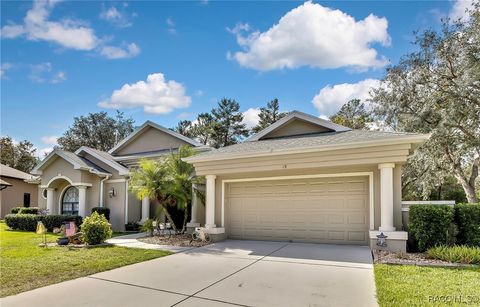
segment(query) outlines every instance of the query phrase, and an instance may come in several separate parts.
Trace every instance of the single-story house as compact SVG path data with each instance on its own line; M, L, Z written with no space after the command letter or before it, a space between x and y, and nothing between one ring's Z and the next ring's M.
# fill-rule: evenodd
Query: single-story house
M50 212L88 215L92 207L103 206L111 208L111 222L114 230L123 230L126 222L141 221L153 215L155 205L148 199L139 200L127 190L129 169L136 166L141 158L160 158L183 145L191 146L201 153L184 160L194 165L197 176L205 176L205 206L194 196L189 228L204 226L215 241L227 238L238 239L365 245L376 247L381 233L387 236L384 248L405 251L407 234L402 227L401 196L401 178L402 166L415 149L430 136L420 134L355 130L294 110L285 117L241 143L214 150L182 135L151 122L146 122L107 153L83 146L74 153L55 149L32 172L41 177L39 205L48 208Z
M0 217L3 217L10 212L13 207L28 207L37 205L38 193L38 183L35 181L33 176L29 174L0 163Z
M239 144L205 152L184 160L194 165L197 175L206 177L205 225L212 237L217 240L224 238L341 244L354 244L405 251L407 234L402 227L401 200L401 178L402 166L415 149L430 136L420 134L374 131L354 130L298 111L294 111L285 117ZM204 223L192 216L191 227ZM378 237L382 232L386 237L386 247Z
M147 198L142 200L137 199L135 195L128 192L128 181L129 169L137 165L141 158L160 159L172 151L184 145L189 145L201 152L210 148L184 136L150 121L147 121L124 139L108 152L102 151L83 146L73 153L56 148L38 164L31 173L39 176L40 188L38 203L40 207L47 208L50 214L71 214L83 216L89 215L93 207L105 207L110 208L110 222L115 231L125 231L125 225L130 222L141 222L155 214L156 205Z

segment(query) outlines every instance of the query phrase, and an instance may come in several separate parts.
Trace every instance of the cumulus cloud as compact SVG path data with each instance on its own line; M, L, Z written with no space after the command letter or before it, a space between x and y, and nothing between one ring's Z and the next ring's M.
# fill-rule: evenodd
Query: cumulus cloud
M117 109L142 107L144 112L152 114L167 114L171 112L175 109L185 108L190 106L191 102L191 97L187 95L185 87L180 83L173 80L166 80L162 73L149 74L146 81L141 81L131 84L124 84L120 89L113 91L112 95L107 99L100 102L98 106L105 108L112 108Z
M140 48L134 43L126 44L128 43L124 43L120 46L109 46L107 45L100 48L100 54L109 59L116 59L129 58L137 56L140 52Z
M42 83L47 82L55 84L60 83L66 80L66 76L65 72L61 71L54 71L52 64L49 62L44 62L34 65L30 65L30 73L29 78L34 82L38 83Z
M228 53L227 57L236 61L243 66L262 71L277 69L307 66L321 68L332 68L349 67L357 69L365 69L385 66L388 62L384 57L379 55L371 45L377 43L387 47L390 43L390 37L387 31L388 23L387 18L381 18L371 14L364 19L357 21L351 16L339 10L335 10L312 2L306 2L287 13L278 22L265 32L252 31L251 26L247 24L238 24L232 29L226 29L236 36L237 42L243 50L233 53Z
M56 136L45 136L41 138L41 140L44 144L49 145L57 145L57 141L58 137Z
M126 5L123 6L123 9L119 10L114 6L107 8L103 4L102 9L100 15L100 19L104 20L109 22L115 26L120 28L124 28L132 26L133 23L131 21L130 15L125 11Z
M457 20L459 19L464 20L468 20L470 16L468 12L474 8L472 0L456 0L454 3L452 8L449 14L449 18L453 20Z
M1 63L0 70L0 78L3 79L7 79L6 72L12 68L13 66L13 64L6 62L5 63Z
M49 20L51 12L58 1L54 0L37 0L33 2L33 7L27 11L22 24L15 24L11 23L6 25L0 29L0 38L11 39L22 37L32 41L44 41L54 43L64 48L85 51L100 51L100 54L104 55L103 50L106 46L104 46L104 41L96 36L95 31L84 21L66 18L56 21ZM116 59L122 57L110 57L106 57ZM115 48L123 49L120 46ZM139 53L138 47L136 47L138 52L135 55ZM134 54L130 51L129 55Z
M323 118L333 115L340 109L342 105L352 99L361 99L364 103L366 99L370 98L370 93L371 89L380 85L380 81L375 79L366 79L356 83L347 83L332 85L334 86L328 85L321 89L317 95L313 98L312 102Z
M259 121L259 117L260 109L258 108L250 108L241 114L243 114L243 119L242 123L246 124L247 128L251 129L252 128L257 125Z
M165 22L167 26L167 31L172 34L176 34L177 33L176 28L176 24L174 20L170 17L168 17Z

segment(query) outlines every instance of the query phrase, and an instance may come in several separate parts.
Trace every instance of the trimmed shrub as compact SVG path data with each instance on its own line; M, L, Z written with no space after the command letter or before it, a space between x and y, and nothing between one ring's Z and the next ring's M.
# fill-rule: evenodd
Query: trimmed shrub
M111 227L104 215L101 215L94 211L91 215L85 218L81 226L82 232L83 233L82 238L87 244L92 245L100 244L104 242L104 241L112 236L112 232Z
M38 213L41 209L37 207L21 207L17 213L18 214L38 214Z
M16 214L24 207L13 207L11 210L11 214Z
M453 223L454 212L452 207L444 205L412 205L409 212L410 218L409 225L408 225L410 233L416 242L419 250L422 252L427 250L432 247L446 244L453 243L454 230Z
M429 258L452 262L468 264L480 264L480 247L458 246L449 247L444 245L431 248L427 251L427 255Z
M110 209L105 207L94 207L91 212L93 213L96 212L99 214L104 215L107 220L110 221Z
M82 221L82 217L78 216L60 215L49 215L45 216L33 214L7 214L4 219L8 227L14 230L31 231L36 231L37 222L42 221L47 229L51 232L55 227L60 228L64 222L75 221L76 225L81 225Z
M459 204L455 206L455 214L454 219L456 224L458 228L457 243L459 244L471 246L480 246L480 204Z

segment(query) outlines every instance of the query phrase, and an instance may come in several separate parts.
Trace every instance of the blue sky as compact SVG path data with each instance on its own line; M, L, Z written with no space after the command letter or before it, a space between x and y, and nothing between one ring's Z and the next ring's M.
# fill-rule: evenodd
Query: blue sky
M199 112L208 112L223 97L234 98L239 102L249 125L254 124L258 108L277 96L284 111L296 109L312 114L327 116L333 114L349 98L366 98L371 87L376 85L389 63L396 64L402 55L412 50L413 31L439 27L439 19L446 16L461 17L467 3L459 1L337 1L319 2L267 1L259 2L205 1L159 2L149 1L125 2L1 1L1 134L11 136L16 140L29 139L42 153L55 145L55 140L73 123L73 117L104 110L113 114L117 108L134 118L137 125L150 120L171 128L181 119L194 119Z

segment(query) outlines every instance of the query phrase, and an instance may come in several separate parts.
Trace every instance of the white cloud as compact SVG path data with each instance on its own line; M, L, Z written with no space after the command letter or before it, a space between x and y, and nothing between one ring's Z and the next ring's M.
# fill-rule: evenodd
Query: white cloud
M57 145L57 141L58 137L56 136L45 136L41 138L41 140L44 144L49 145Z
M132 23L128 14L125 10L127 6L123 6L124 10L120 10L113 6L107 9L103 4L102 9L102 10L100 14L100 19L105 20L116 26L120 28L124 28L132 26Z
M257 125L259 121L259 117L260 109L256 108L249 108L249 109L242 113L244 117L242 123L246 124L247 128L251 129L252 128Z
M2 63L0 67L0 78L3 79L7 79L6 72L13 67L13 64L6 62L4 63Z
M386 18L380 18L371 14L364 19L357 21L351 16L339 10L334 10L312 2L306 2L287 13L278 22L265 32L256 31L252 32L249 24L238 24L234 29L227 29L236 35L237 42L243 50L232 54L228 52L227 57L235 60L243 66L263 71L286 68L294 68L302 66L308 66L322 68L330 68L351 67L357 69L366 69L372 67L384 67L388 62L383 56L379 56L377 52L371 45L377 43L387 47L390 43L390 37L387 31L388 23Z
M197 96L202 96L206 93L202 90L198 90L196 91L195 91L194 95Z
M109 59L116 59L129 58L137 56L140 52L140 48L134 43L126 44L128 43L123 43L122 46L109 46L107 45L100 48L100 54Z
M334 115L338 111L339 111L342 105L352 99L361 99L364 103L366 99L371 98L369 93L371 89L380 85L380 81L375 79L366 79L356 83L349 83L337 84L333 86L328 85L321 89L317 95L313 98L312 102L319 112L322 117Z
M125 52L129 57L138 55L140 49L135 44L126 44L126 46L118 47L104 46L104 40L97 37L94 30L84 21L66 18L55 21L49 20L51 12L58 1L56 0L46 0L48 1L35 0L31 9L27 11L22 24L11 24L6 25L0 29L0 34L1 38L12 39L22 37L32 41L44 41L54 43L64 48L85 51L98 51L103 55L111 59L122 58L120 57L108 57L112 52L104 52L104 48L116 48ZM128 48L132 45L136 48L134 53Z
M474 8L472 0L456 0L454 3L452 8L449 14L449 18L453 20L457 20L459 19L464 20L468 20L470 15L467 11L471 10Z
M60 83L66 80L66 76L65 72L61 71L58 71L53 77L50 82L55 84Z
M55 84L60 83L66 80L66 74L62 71L58 71L54 72L52 64L49 62L43 62L43 63L32 65L30 65L30 73L29 78L34 82L38 83L42 83L47 82Z
M162 73L149 74L146 81L141 81L131 84L124 84L120 89L113 91L111 97L100 102L98 106L105 108L111 108L118 109L143 107L144 112L152 114L166 114L176 109L189 107L191 103L191 97L187 96L185 87L180 83L173 80L167 81Z
M36 151L35 152L35 156L41 159L42 159L52 151L55 149L52 147L47 147L39 148L35 147Z
M167 26L167 31L171 33L172 34L176 34L177 32L175 26L176 28L176 24L174 20L170 17L168 17L165 22Z

